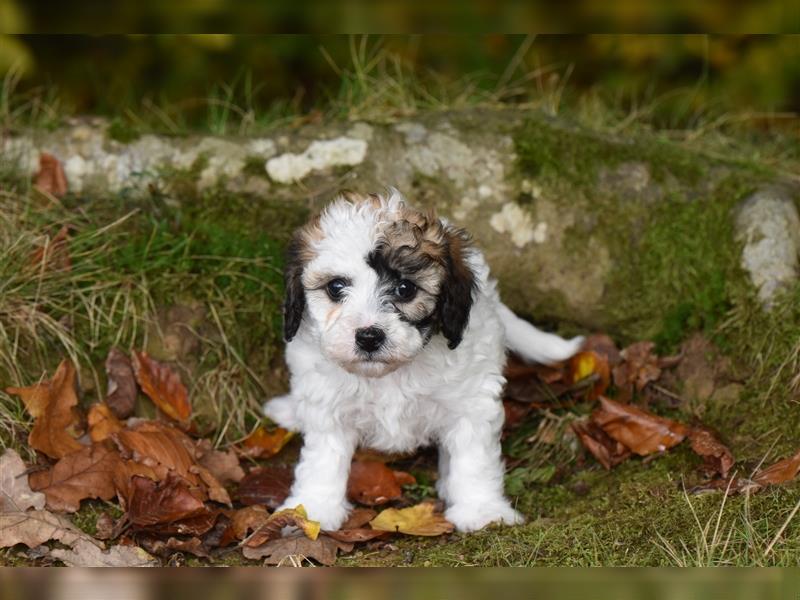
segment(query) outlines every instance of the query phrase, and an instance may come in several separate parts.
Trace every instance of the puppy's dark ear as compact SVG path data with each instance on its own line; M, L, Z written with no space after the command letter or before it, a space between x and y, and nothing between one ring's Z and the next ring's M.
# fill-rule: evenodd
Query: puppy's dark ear
M286 342L291 341L299 328L306 306L305 292L302 282L302 275L305 263L303 256L304 243L299 232L293 238L288 248L286 266L284 274L285 278L285 296L283 309L284 325L284 338Z
M476 285L474 274L465 259L471 242L469 236L462 230L448 227L445 231L445 246L444 260L446 273L438 299L438 309L441 331L448 341L448 348L453 349L459 345L468 322L473 300L473 291Z

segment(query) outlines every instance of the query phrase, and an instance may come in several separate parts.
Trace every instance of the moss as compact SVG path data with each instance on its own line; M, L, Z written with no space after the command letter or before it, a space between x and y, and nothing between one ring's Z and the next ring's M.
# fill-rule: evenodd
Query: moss
M242 172L246 175L264 178L267 178L264 158L259 156L251 155L246 157L244 166Z
M663 181L670 175L691 184L698 182L705 172L710 161L702 156L678 146L666 140L649 136L645 139L631 138L625 141L614 141L595 132L575 127L568 127L537 119L530 121L516 133L515 143L521 169L527 176L553 176L566 179L578 185L587 186L595 184L601 169L608 169L625 162L645 162L656 181Z
M132 124L128 121L121 118L115 118L110 123L107 130L107 134L109 138L115 141L126 144L132 143L141 137L141 132Z

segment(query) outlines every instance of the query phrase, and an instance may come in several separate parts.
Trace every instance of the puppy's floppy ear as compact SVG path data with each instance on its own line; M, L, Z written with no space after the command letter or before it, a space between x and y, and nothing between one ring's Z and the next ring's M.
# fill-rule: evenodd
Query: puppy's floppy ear
M299 231L292 239L288 248L286 265L284 274L285 280L285 296L283 308L284 326L284 338L286 342L290 342L298 331L305 309L306 303L305 292L302 282L302 275L305 263L303 259L303 251L305 244Z
M440 291L438 301L438 310L441 332L448 341L448 348L453 349L459 345L468 322L473 300L473 291L476 285L474 274L465 259L471 242L467 233L460 229L446 227L444 234L445 250L444 254L445 276Z

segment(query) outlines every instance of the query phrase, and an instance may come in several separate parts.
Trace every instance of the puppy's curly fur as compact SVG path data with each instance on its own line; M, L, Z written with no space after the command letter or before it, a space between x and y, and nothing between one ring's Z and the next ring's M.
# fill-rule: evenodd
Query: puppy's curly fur
M532 361L549 362L566 359L577 351L583 339L566 340L540 331L514 315L500 300L484 258L465 232L430 214L411 209L396 189L384 195L343 194L296 234L290 248L286 276L285 329L287 362L291 373L291 392L265 403L264 413L281 426L303 432L304 444L287 507L303 504L311 517L328 529L338 529L351 509L344 495L352 456L358 444L388 452L405 452L434 442L439 447L438 493L447 503L446 517L461 531L477 530L492 522L520 523L523 519L504 496L500 436L504 415L500 397L505 381L503 373L507 347Z

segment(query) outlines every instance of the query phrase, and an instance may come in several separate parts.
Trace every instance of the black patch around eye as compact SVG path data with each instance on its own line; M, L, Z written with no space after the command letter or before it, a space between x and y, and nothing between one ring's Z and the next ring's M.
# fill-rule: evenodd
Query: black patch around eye
M413 282L403 279L398 282L393 291L395 297L402 302L407 302L413 300L417 292L417 287Z
M325 288L328 295L331 300L338 302L342 300L344 290L345 290L348 285L347 279L339 278L335 278L328 282Z

